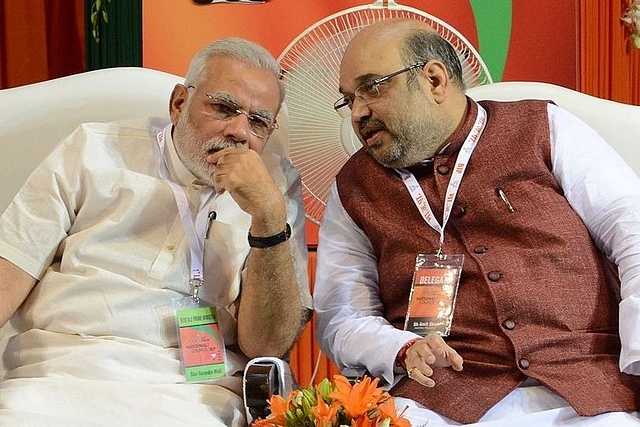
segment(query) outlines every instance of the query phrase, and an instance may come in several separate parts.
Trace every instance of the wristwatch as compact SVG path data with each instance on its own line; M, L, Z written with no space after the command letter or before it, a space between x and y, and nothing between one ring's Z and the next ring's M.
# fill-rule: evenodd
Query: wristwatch
M290 238L291 234L291 227L287 222L285 229L281 232L277 234L271 236L265 237L256 237L248 233L248 243L251 248L267 248L275 246L286 241Z

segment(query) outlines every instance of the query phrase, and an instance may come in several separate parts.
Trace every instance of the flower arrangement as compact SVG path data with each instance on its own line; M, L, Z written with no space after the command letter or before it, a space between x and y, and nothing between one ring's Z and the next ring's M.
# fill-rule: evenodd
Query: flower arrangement
M629 2L623 17L620 19L627 25L632 43L635 48L640 49L640 0L629 0Z
M397 414L393 398L381 388L377 387L379 379L367 377L357 381L352 385L343 375L334 375L334 385L326 377L318 385L292 391L286 399L278 395L271 396L269 403L272 414L267 418L254 421L253 427L340 427L344 426L359 427L411 427L408 420Z

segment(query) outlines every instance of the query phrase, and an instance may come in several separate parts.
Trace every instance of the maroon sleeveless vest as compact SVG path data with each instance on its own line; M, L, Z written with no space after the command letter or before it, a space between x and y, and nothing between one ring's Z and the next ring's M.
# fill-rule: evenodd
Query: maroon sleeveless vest
M491 408L528 377L534 378L568 401L580 415L587 416L610 411L640 410L640 378L620 373L618 366L620 347L618 328L619 282L608 279L611 267L594 245L585 226L565 198L551 171L549 128L546 101L522 101L510 103L481 102L488 114L488 123L468 164L445 233L444 252L465 254L463 273L458 292L451 333L446 341L464 357L464 371L456 372L449 368L434 369L435 388L428 389L405 377L391 391L392 395L410 398L445 416L462 423L476 422ZM370 239L378 259L380 293L385 309L385 317L398 328L403 328L416 253L435 253L439 236L422 218L403 183L393 170L381 166L361 149L351 157L337 177L339 196L348 214ZM425 193L437 219L441 222L445 191L459 150L477 115L477 106L470 101L469 115L462 128L449 139L450 144L444 153L436 156L432 165L414 168L414 173ZM498 191L504 192L513 209L513 213L501 198Z

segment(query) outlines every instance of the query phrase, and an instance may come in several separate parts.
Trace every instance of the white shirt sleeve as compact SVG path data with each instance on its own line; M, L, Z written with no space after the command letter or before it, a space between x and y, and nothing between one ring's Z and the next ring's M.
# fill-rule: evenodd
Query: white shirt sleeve
M320 230L315 283L314 302L317 319L317 339L323 351L331 357L346 375L361 375L366 371L390 384L398 380L394 375L394 364L397 353L404 344L418 335L395 328L383 316L383 306L379 296L377 260L370 242L361 229L356 225L343 208L334 182L331 189Z
M548 109L550 123L553 172L570 204L584 222L597 246L608 258L618 266L621 283L621 301L619 309L619 328L622 347L620 358L620 368L623 372L640 375L640 179L613 148L608 144L591 128L569 113L551 104Z

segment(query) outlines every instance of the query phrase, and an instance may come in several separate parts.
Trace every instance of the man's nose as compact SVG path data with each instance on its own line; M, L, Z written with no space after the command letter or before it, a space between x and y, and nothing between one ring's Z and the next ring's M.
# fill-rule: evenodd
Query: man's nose
M361 102L355 99L351 108L351 122L356 130L358 129L360 122L365 121L371 118L372 112L369 106L366 102Z
M232 139L237 142L243 142L247 141L251 134L248 119L244 114L239 114L226 120L225 125L223 132L224 136Z
M364 102L354 99L351 110L351 119L355 127L358 123L371 117L372 113L371 109L369 108L368 103Z

